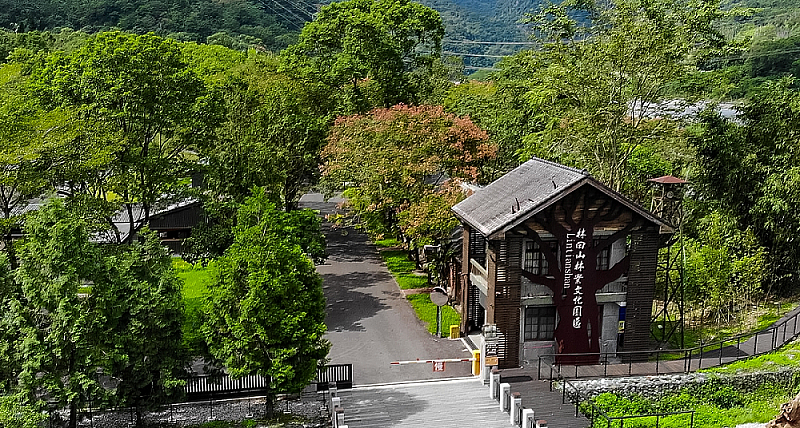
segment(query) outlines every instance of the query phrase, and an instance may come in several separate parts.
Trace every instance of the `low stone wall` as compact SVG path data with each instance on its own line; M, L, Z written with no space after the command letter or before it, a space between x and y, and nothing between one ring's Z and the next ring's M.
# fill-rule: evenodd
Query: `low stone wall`
M593 397L605 392L609 392L624 396L639 395L648 398L657 398L665 394L677 392L684 388L698 387L709 382L718 382L729 386L741 392L748 392L753 391L766 383L776 383L793 388L797 386L800 379L800 371L786 369L776 372L760 372L735 374L701 373L679 374L652 376L595 379L589 380L571 380L570 383L586 396ZM567 388L569 393L572 388Z

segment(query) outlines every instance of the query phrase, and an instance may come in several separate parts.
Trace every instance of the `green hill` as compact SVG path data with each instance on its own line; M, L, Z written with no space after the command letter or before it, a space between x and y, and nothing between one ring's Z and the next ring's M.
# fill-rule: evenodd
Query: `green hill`
M17 32L37 30L51 30L65 27L88 32L117 28L138 33L153 32L163 36L170 36L180 40L192 40L202 42L213 36L219 39L229 38L225 44L241 43L260 46L268 50L278 50L293 42L302 24L296 16L303 15L295 10L294 16L285 10L292 10L284 4L282 11L289 19L285 19L262 4L247 0L0 0L0 27ZM273 7L279 8L280 4L272 2Z

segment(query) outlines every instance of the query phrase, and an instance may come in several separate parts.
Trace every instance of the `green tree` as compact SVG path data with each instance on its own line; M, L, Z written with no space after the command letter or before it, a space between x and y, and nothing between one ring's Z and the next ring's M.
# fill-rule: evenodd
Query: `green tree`
M328 143L322 153L324 161L323 174L329 186L346 189L353 216L373 234L398 233L397 216L405 207L422 199L450 178L480 181L484 165L495 157L496 149L488 140L488 135L468 119L445 113L442 107L431 106L411 107L400 105L387 109L376 109L365 115L355 115L338 118L328 138Z
M510 75L519 67L528 70L526 101L537 116L538 130L525 137L522 157L538 156L589 169L594 175L617 191L622 190L632 154L644 143L660 145L681 144L680 128L660 106L670 82L687 72L696 60L725 48L723 37L713 28L713 22L722 15L717 0L690 1L678 0L657 1L616 0L608 3L588 1L568 1L556 6L551 4L530 18L542 42L541 51L520 54L505 65ZM576 13L586 18L578 21Z
M77 51L69 55L56 53L49 58L45 67L37 74L38 91L50 106L62 105L78 112L77 119L81 120L87 132L78 139L66 143L87 150L87 143L111 152L107 165L100 165L93 176L95 183L70 183L66 189L99 195L102 199L122 205L127 213L129 230L134 231L138 220L147 221L154 206L180 194L185 187L182 182L194 168L190 150L211 139L215 128L221 120L221 110L215 97L207 92L202 82L186 64L177 42L150 35L139 36L117 32L97 34Z
M439 189L431 191L398 213L398 226L403 236L408 239L408 249L417 250L427 245L433 245L438 249L425 256L430 266L428 270L432 284L444 285L450 264L459 249L453 239L453 233L461 222L453 215L451 208L467 196L456 182L451 181Z
M70 408L70 428L76 427L77 408L90 396L102 397L103 390L98 381L96 370L101 364L103 339L101 335L103 322L96 309L96 299L94 293L87 293L85 287L101 288L108 285L108 276L98 247L89 241L89 233L86 222L70 214L57 200L43 207L26 220L27 240L20 250L20 266L14 275L22 290L20 298L12 300L9 312L13 318L13 326L19 333L19 340L15 345L22 358L22 370L19 376L20 384L31 396L40 389L46 391L50 399Z
M22 65L12 64L0 67L0 233L3 249L6 253L12 268L16 268L17 260L11 234L12 230L21 226L21 216L30 199L43 195L48 183L39 161L41 146L35 117L40 113L30 98L21 87L25 85L25 78L22 74Z
M317 82L299 76L295 73L278 73L276 58L255 53L242 65L231 70L226 81L221 85L227 112L227 120L219 130L219 141L203 153L208 157L209 184L219 197L241 202L254 186L264 187L276 202L288 211L297 209L297 203L303 189L317 182L320 162L319 154L332 119L329 90Z
M704 314L713 317L715 322L728 322L745 307L753 304L763 293L762 283L766 276L766 251L759 244L752 230L740 231L734 218L720 211L715 211L698 222L699 237L695 239L688 239L685 245L686 254L686 283L687 297L692 301L701 302L704 308Z
M21 371L21 361L17 346L19 336L18 331L14 328L13 303L19 300L21 291L18 285L14 280L6 257L0 253L0 379L0 396L11 391L17 385L17 377Z
M105 372L117 381L112 398L116 404L136 408L137 426L141 425L141 411L181 397L183 382L180 378L187 359L183 347L182 326L184 319L184 308L181 290L183 285L172 266L170 256L153 231L144 230L143 241L120 248L118 253L105 260L113 269L111 286L106 288L93 288L92 292L97 302L97 309L104 316L103 336L107 341L104 345Z
M298 43L287 48L282 54L285 59L287 68L301 70L311 75L313 80L322 82L335 90L345 111L364 111L373 106L387 107L402 102L409 103L416 99L409 80L409 72L416 67L430 67L434 58L438 57L444 30L439 14L434 10L409 0L347 0L332 3L321 8L315 19L303 28Z
M697 152L696 189L701 213L721 209L731 213L740 229L751 228L760 243L767 251L768 284L777 291L784 292L792 290L800 273L800 252L797 247L797 232L800 228L797 199L800 194L800 165L797 161L800 144L796 131L800 125L800 94L791 88L793 79L785 79L767 84L747 103L743 105L737 121L727 120L713 113L704 114L702 122L690 140Z
M498 152L495 161L486 169L488 181L498 178L514 167L518 165L524 137L539 130L539 122L537 114L526 101L525 96L528 90L526 80L531 72L515 66L512 72L507 62L506 67L501 77L489 82L470 81L453 87L448 93L443 103L447 112L460 116L467 116L488 133L492 142L498 146Z
M309 218L315 219L315 230L306 230L304 226L294 221L299 212L286 213L276 209L261 189L255 189L254 194L239 210L233 245L211 265L212 282L206 304L206 321L203 327L211 353L223 363L234 378L256 373L270 379L271 396L279 392L296 392L306 386L316 375L316 369L327 355L329 344L323 337L325 330L325 303L320 279L308 254L315 251L312 244L320 238L319 221L311 212Z

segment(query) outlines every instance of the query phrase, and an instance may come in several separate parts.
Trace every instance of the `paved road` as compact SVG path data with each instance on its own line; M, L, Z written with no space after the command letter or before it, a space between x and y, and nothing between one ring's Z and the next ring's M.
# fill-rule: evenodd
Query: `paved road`
M438 339L428 333L416 316L391 275L381 261L375 248L363 233L349 229L332 230L326 223L324 228L328 241L329 257L324 265L318 266L318 271L323 277L325 295L328 303L326 321L328 328L327 338L333 344L329 356L331 364L353 363L354 367L354 384L361 385L440 378L470 376L470 363L449 363L444 373L433 373L431 365L421 364L398 366L389 366L391 361L439 358L462 358L471 356L461 340ZM308 194L301 199L301 206L319 210L324 214L333 213L336 203L323 201L320 194Z

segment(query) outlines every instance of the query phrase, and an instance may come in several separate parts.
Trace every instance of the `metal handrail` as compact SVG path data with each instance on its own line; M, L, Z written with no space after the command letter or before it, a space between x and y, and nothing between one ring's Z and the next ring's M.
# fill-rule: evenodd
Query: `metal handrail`
M694 418L695 414L695 410L686 410L688 411L683 411L664 413L659 413L644 415L630 415L613 417L609 417L607 423L607 427L611 427L611 423L616 420L620 420L620 428L624 428L624 420L645 418L652 417L656 417L656 428L660 427L659 426L659 420L664 417L669 416L684 414L690 414L690 423L689 428L693 427Z
M609 364L609 356L627 358L629 367L628 374L632 374L632 365L635 357L646 356L648 360L655 354L655 373L660 374L660 362L666 361L684 360L683 372L688 373L692 371L693 361L698 361L696 370L702 368L703 359L718 362L712 365L722 365L723 359L732 358L722 356L727 343L729 347L735 344L737 352L733 361L737 361L773 351L794 339L798 336L797 328L800 310L793 315L767 328L754 332L741 334L707 344L703 344L689 348L664 350L632 351L585 353L551 354L539 354L539 380L541 380L541 370L543 359L558 357L574 357L597 356L600 364L604 366L604 372L603 376L607 376L607 368ZM741 345L753 337L753 353L745 356L740 355ZM763 340L769 340L770 346L762 352L758 351L759 338ZM665 354L673 355L682 353L684 357L673 360L666 360L661 357ZM791 322L793 326L792 334L787 336L788 326ZM579 378L579 365L575 365L575 378ZM708 354L717 350L720 352L715 356ZM561 366L568 364L557 364Z
M590 426L594 427L595 417L601 417L606 420L606 426L610 428L613 421L620 420L620 428L623 428L624 420L640 418L655 417L657 426L661 417L669 416L679 414L690 414L690 423L689 428L693 428L695 410L691 410L663 413L657 413L638 415L610 416L598 407L592 398L582 392L571 382L565 377L557 367L545 362L550 369L549 387L552 392L553 386L553 380L563 382L562 391L562 404L564 404L567 396L566 390L568 385L573 390L569 397L575 407L575 418L579 413L579 408L582 403L586 403L590 406L589 413ZM552 378L555 370L556 377Z

